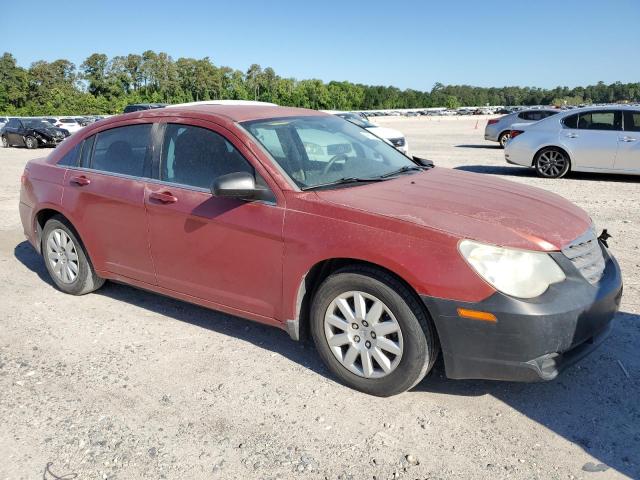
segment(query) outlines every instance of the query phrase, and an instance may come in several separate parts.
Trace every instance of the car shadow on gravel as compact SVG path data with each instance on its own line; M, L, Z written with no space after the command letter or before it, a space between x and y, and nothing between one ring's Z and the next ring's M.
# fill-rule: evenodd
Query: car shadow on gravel
M430 375L414 388L412 392L426 392L467 397L490 395L548 429L577 445L598 461L585 463L583 467L584 472L615 470L632 478L640 478L640 384L629 364L636 363L629 355L629 348L619 348L627 335L637 338L629 341L635 346L640 340L640 331L637 327L640 321L640 315L620 311L616 317L614 328L609 338L592 354L564 371L553 382L527 383L469 380L450 380L446 378L442 361L438 362ZM495 412L479 412L478 415L495 415ZM579 477L583 472L564 472Z
M525 177L537 177L534 169L526 167L514 166L467 165L453 167L458 170L476 173ZM559 180L563 181L580 180L604 182L619 182L636 183L640 182L640 175L607 174L603 173L571 172L566 176ZM553 179L548 180L553 182Z
M312 342L294 342L285 331L238 317L219 312L141 289L109 281L92 295L102 295L118 301L123 302L193 325L242 340L279 354L316 373L328 378L332 377L314 350ZM14 250L15 257L27 268L37 274L42 281L54 288L56 288L47 271L42 258L26 240L17 245Z
M462 144L458 145L455 145L456 148L464 148L483 149L488 149L499 150L503 148L499 146L501 145L481 144Z

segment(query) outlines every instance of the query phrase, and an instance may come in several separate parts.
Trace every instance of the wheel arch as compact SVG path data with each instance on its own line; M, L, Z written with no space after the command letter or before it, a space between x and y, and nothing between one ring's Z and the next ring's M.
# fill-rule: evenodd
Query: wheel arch
M355 258L340 257L326 259L319 261L309 269L300 282L297 291L295 309L295 318L286 321L286 330L294 340L304 340L309 338L309 322L311 302L317 289L326 278L333 273L345 267L354 266L367 267L392 276L406 288L424 310L428 317L431 318L430 314L414 287L400 275L386 267L375 263Z
M47 221L56 216L62 217L67 223L80 243L86 254L87 260L94 266L90 250L87 247L81 235L71 219L63 211L50 207L44 207L37 211L34 216L34 222L36 246L38 252L42 254L42 232Z

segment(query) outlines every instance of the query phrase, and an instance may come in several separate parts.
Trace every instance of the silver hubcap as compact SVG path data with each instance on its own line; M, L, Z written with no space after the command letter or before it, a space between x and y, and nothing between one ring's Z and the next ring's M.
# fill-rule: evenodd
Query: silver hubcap
M34 143L34 140L31 138L27 138L27 146L29 147L33 147Z
M51 268L58 279L64 283L73 283L77 277L79 270L79 264L77 250L72 240L64 230L60 229L53 229L49 235L46 244L46 255Z
M501 138L501 142L500 142L503 147L505 146L507 142L510 138L510 134L504 134Z
M538 160L538 169L542 175L549 177L555 177L561 174L567 166L566 158L559 152L551 150L542 153Z
M386 376L396 369L401 359L403 351L403 339L400 327L394 315L384 303L373 295L358 291L349 291L338 296L330 304L326 312L324 322L324 332L331 351L335 357L343 366L356 375L367 378L378 378Z

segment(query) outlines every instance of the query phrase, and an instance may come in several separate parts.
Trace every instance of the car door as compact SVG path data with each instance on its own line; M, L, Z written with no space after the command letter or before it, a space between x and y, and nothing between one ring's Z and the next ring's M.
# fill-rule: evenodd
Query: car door
M63 205L77 220L81 235L88 248L96 269L110 272L128 278L155 285L156 280L148 242L147 219L144 202L144 193L146 177L150 176L152 151L151 134L153 126L148 122L103 130L83 141L78 165L70 167L66 172L63 196Z
M209 122L192 120L187 123L166 123L157 162L156 180L148 183L145 198L149 221L150 244L159 286L239 311L248 312L262 317L275 318L281 301L284 209L273 196L273 201L249 201L211 196L210 185L218 176L239 171L255 174L256 182L275 191L274 186L266 183L267 174L244 145L228 131Z
M576 128L569 128L566 118L560 133L562 143L566 145L569 150L573 167L588 170L613 170L618 148L618 137L622 129L622 116L620 110L605 109L587 111L578 113Z
M640 172L640 110L624 110L623 131L619 133L618 140L618 152L615 164L615 169L627 172Z
M21 121L12 117L9 121L5 127L5 135L9 143L9 145L24 146L24 141L23 137L21 133L24 127Z

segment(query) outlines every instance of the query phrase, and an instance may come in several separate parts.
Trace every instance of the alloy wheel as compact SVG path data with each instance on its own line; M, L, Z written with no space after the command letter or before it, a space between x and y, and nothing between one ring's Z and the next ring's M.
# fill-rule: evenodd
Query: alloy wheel
M393 372L401 361L403 350L403 339L399 323L386 304L376 297L361 291L350 291L337 296L328 306L324 319L324 331L326 339L332 353L341 365L356 375L367 378L381 378Z
M78 254L74 242L64 230L60 229L54 229L50 233L46 243L46 256L52 271L61 282L68 284L73 283L77 278L79 271L79 263Z
M510 133L504 133L500 138L500 145L504 148L508 141L511 137Z
M568 164L565 156L561 152L554 150L546 150L539 155L537 162L537 170L543 177L555 178L563 174Z

